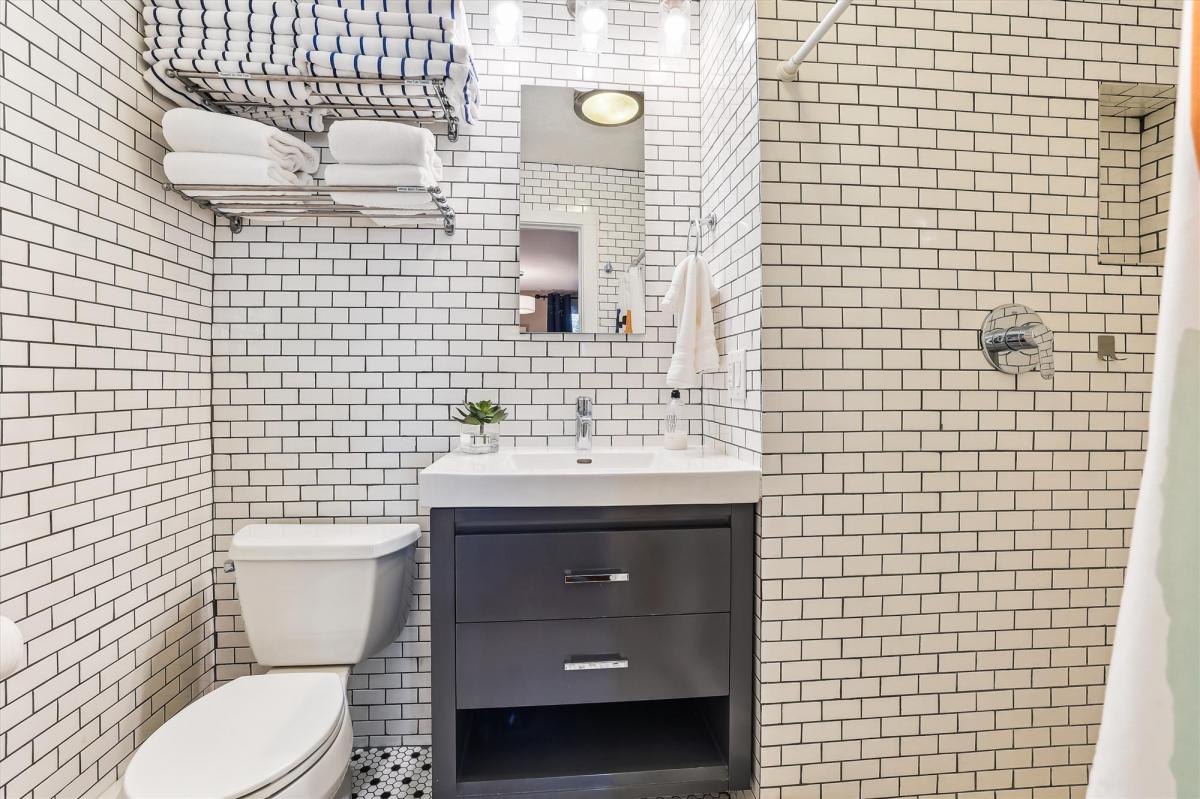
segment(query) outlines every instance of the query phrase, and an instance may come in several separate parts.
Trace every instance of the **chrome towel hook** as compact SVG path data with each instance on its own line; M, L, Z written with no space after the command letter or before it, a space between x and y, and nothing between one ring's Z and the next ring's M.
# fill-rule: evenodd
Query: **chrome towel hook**
M705 216L694 218L689 222L687 245L687 250L691 252L693 256L699 257L702 241L702 237L705 227L711 232L715 231L717 221L717 217L715 213L711 213ZM693 230L695 233L695 243L693 246Z

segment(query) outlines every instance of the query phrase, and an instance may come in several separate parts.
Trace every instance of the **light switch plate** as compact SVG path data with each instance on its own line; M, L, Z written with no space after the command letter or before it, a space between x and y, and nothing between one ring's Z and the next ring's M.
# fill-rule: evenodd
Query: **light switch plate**
M734 402L742 403L746 400L747 384L746 352L739 349L728 353L726 360L726 382L730 400Z

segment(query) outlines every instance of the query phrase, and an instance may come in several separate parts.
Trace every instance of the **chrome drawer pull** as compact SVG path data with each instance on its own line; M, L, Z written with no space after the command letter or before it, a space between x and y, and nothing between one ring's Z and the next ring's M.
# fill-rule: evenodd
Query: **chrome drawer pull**
M573 657L563 662L563 671L607 670L628 668L629 661L619 656L606 656L600 659L580 659Z
M616 569L608 569L606 570L578 571L568 570L564 571L564 584L579 584L625 582L629 582L629 573Z

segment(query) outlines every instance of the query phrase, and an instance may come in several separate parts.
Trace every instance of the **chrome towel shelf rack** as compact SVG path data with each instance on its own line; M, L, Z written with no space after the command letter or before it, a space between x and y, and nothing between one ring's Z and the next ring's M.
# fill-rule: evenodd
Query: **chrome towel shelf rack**
M204 72L171 68L164 71L167 77L179 80L190 94L208 110L244 117L246 111L257 109L265 112L296 113L323 112L334 118L376 118L400 120L419 125L445 123L449 142L458 141L460 120L447 96L444 78L431 77L403 78L385 76L357 77L310 74L289 75ZM226 92L203 85L201 81L210 84L217 81L299 82L313 85L318 89L329 84L338 87L358 87L358 91L340 92L314 91L319 100L309 104L281 104L276 98L248 99L231 99ZM360 90L364 86L396 87L406 89L424 89L421 94L365 94Z
M440 224L446 235L454 235L456 228L456 214L439 187L405 186L352 186L316 184L305 186L255 186L224 184L176 184L166 181L164 188L187 198L229 220L230 230L236 234L241 232L247 220L258 218L288 219L310 217L365 217L380 222L416 222L418 227L429 226L419 223L434 222ZM336 197L338 193L373 194L377 195L428 193L430 207L402 208L339 203Z

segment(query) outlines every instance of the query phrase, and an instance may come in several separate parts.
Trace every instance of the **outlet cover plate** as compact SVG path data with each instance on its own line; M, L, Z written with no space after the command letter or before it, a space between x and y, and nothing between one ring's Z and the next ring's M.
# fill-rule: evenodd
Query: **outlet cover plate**
M745 403L747 388L747 381L746 352L740 349L728 353L726 360L726 382L730 400L739 403Z

